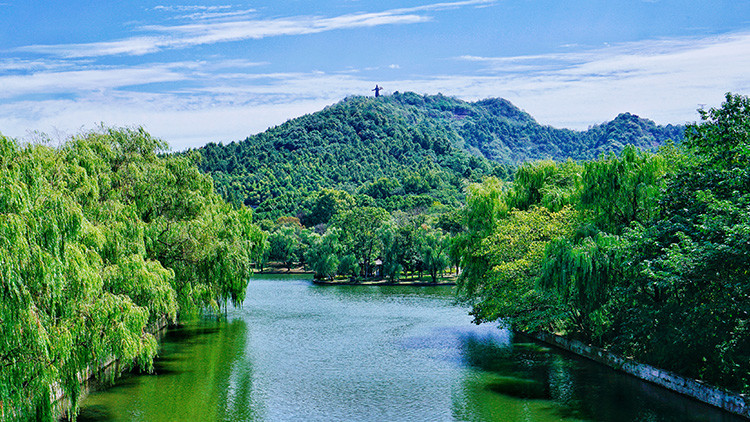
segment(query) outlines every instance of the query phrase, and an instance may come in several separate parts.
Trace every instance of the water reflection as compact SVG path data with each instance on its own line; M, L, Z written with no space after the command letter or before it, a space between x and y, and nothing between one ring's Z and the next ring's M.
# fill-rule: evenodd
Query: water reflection
M163 350L156 364L156 375L127 375L114 387L91 396L84 403L81 420L170 421L444 421L555 421L564 420L629 421L633 420L664 421L691 420L722 421L739 420L712 409L592 363L550 349L525 338L511 338L510 333L490 325L474 326L465 308L453 304L451 287L313 286L309 281L286 277L251 279L244 307L229 311L226 322L204 321L171 330L163 342Z
M78 421L189 421L260 420L258 410L263 408L248 406L252 390L252 363L243 357L247 327L244 321L237 319L228 323L214 320L202 320L168 330L161 343L160 357L154 362L154 374L126 374L111 387L92 393L85 401Z
M474 420L532 420L653 421L669 422L674 421L738 421L742 419L623 374L573 355L549 348L522 336L509 343L489 342L484 339L469 336L464 339L463 354L466 365L476 371L473 377L467 377L464 386L470 393L457 409L457 419Z

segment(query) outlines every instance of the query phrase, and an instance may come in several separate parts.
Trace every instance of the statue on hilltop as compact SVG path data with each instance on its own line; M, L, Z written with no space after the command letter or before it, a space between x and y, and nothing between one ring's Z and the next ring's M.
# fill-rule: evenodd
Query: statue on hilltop
M379 87L376 83L376 86L372 91L376 92L375 93L375 97L379 97L380 96L380 92L383 88L384 87Z

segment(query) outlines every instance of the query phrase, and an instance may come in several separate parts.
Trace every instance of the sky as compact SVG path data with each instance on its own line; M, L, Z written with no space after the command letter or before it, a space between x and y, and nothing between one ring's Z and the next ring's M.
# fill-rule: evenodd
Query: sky
M586 0L406 0L344 0L208 1L52 1L0 0L0 134L27 141L43 135L57 141L102 125L143 127L178 151L208 143L237 141L298 116L314 112L352 95L372 95L375 84L384 87L384 94L411 91L421 94L443 94L470 101L493 97L506 98L543 124L582 130L628 112L665 124L682 124L699 120L697 108L719 106L726 92L750 95L750 1Z

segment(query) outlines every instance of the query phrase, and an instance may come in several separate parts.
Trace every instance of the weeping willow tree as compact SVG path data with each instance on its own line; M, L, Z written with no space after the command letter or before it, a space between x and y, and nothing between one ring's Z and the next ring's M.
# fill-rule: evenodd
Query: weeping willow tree
M54 420L53 399L62 393L71 401L70 417L76 417L82 371L113 359L149 370L158 346L149 326L165 319L174 321L180 314L243 299L250 263L264 246L263 233L253 224L250 211L232 209L214 193L211 180L197 171L194 158L163 155L167 146L141 129L103 129L72 138L57 149L40 144L22 145L0 135L0 420Z
M620 245L619 238L602 233L598 233L592 237L587 237L573 244L567 237L560 237L552 241L547 245L538 284L542 288L556 295L559 303L563 303L566 311L563 322L558 328L570 333L584 333L587 339L602 344L602 337L606 335L614 317L609 306L614 283L623 273L620 269L621 260L617 250Z
M614 154L584 163L580 206L589 213L592 223L600 230L610 233L619 234L632 223L645 224L657 217L659 209L658 202L665 184L665 176L669 170L675 168L680 155L672 146L663 147L659 153L644 152L632 146L626 146L619 157Z
M562 171L549 161L524 165L519 172L523 175L508 187L494 178L470 187L465 211L466 231L457 236L456 244L460 252L462 272L458 280L459 295L473 305L472 313L476 322L501 320L509 327L522 330L548 330L557 325L562 309L555 296L537 286L546 246L555 237L572 233L578 221L578 212L569 204L553 201L561 206L554 211L539 204L552 197L575 197L569 193L559 194L571 188L570 180L578 180L576 164L567 163ZM558 177L565 174L573 177ZM514 208L525 205L525 209Z
M553 211L558 211L567 205L578 203L581 190L582 169L581 165L570 160L560 163L549 160L543 160L524 164L517 170L512 187L508 192L506 201L509 207L524 210L532 206L542 206Z
M542 161L525 164L519 168L512 184L502 185L499 181L489 180L469 188L465 218L467 230L458 240L464 271L459 280L460 292L474 304L473 312L478 321L502 320L514 328L526 330L549 330L566 333L601 342L612 326L613 314L611 300L622 270L622 244L617 235L632 224L646 223L658 215L658 200L673 151L669 150L656 154L642 152L633 147L626 147L621 156L610 155L586 163Z

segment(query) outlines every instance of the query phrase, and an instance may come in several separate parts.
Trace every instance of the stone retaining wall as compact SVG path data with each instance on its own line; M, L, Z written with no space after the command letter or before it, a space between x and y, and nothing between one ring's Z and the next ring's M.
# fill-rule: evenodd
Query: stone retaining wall
M81 400L88 394L89 384L96 374L102 374L106 377L114 371L114 375L118 375L120 371L120 362L112 357L111 356L94 368L90 366L79 372L78 377L82 387L81 394ZM58 383L54 383L51 389L51 399L56 413L61 416L66 414L70 406L70 401ZM158 341L168 327L169 321L167 317L163 316L147 327L146 331L155 335Z
M563 349L652 383L700 401L720 408L730 412L750 419L750 396L720 389L697 380L685 377L648 365L637 362L608 352L602 349L549 333L541 333L539 334L524 334L533 338Z

